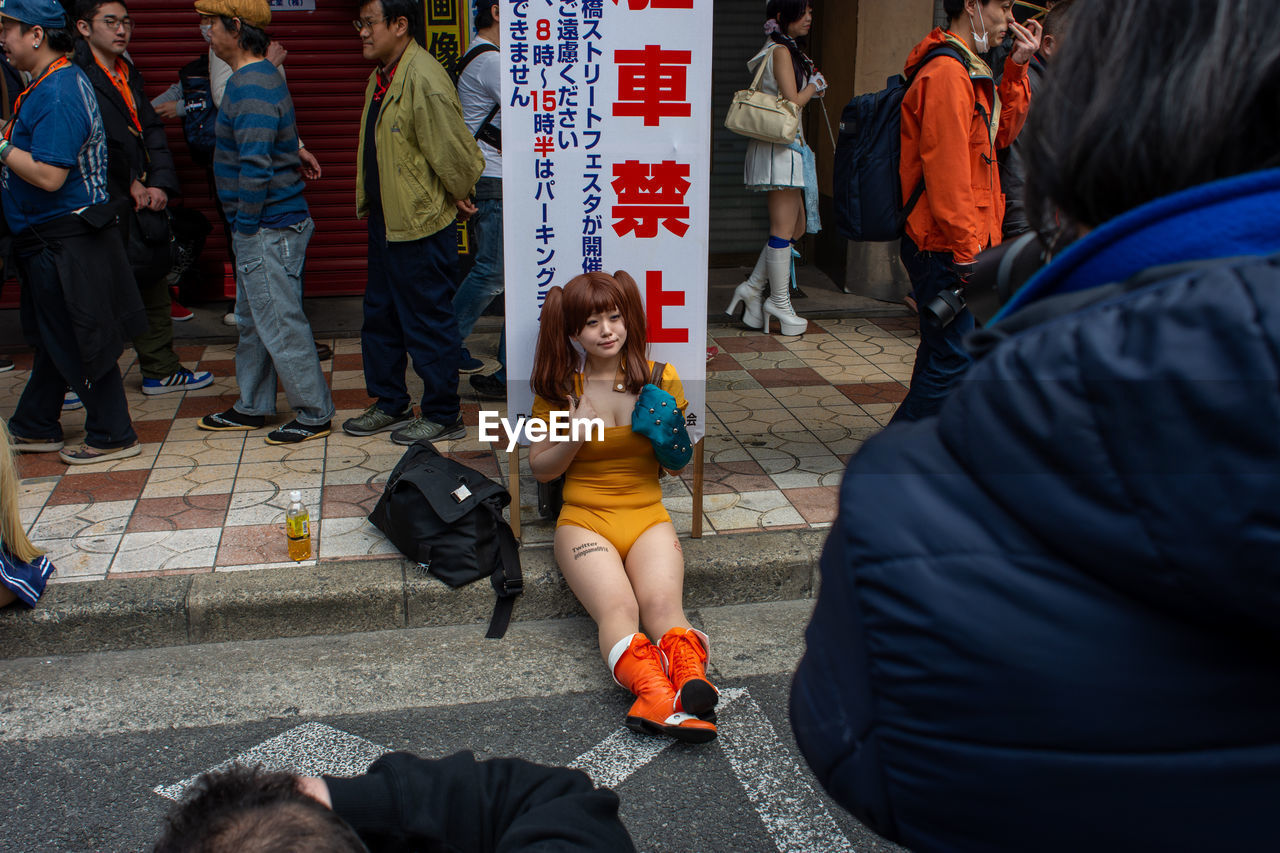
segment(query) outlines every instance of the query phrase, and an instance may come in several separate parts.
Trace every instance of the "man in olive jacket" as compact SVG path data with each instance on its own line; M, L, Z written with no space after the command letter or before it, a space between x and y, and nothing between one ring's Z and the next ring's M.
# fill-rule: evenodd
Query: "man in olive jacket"
M357 171L357 213L369 218L368 281L364 301L362 351L367 391L377 401L365 413L342 424L346 433L365 436L392 429L392 441L406 446L422 439L437 441L465 436L457 390L460 341L452 300L456 289L457 250L454 226L459 200L467 200L483 169L484 159L465 123L453 83L441 65L412 39L421 5L411 0L372 0L362 6L358 26L364 57L379 64L368 81ZM415 419L405 381L406 354L424 385L420 414Z

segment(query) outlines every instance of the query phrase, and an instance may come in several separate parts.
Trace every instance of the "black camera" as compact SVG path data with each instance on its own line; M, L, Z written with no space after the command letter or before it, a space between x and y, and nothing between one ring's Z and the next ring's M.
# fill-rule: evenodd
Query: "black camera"
M936 328L946 328L966 306L980 326L986 324L1024 283L1037 273L1051 258L1050 252L1037 232L1031 230L979 254L969 273L956 286L942 290L922 309L923 318Z
M922 312L925 321L935 328L944 328L954 321L961 311L966 308L966 301L965 294L968 286L963 277L960 284L950 288L944 288L931 300L923 307Z

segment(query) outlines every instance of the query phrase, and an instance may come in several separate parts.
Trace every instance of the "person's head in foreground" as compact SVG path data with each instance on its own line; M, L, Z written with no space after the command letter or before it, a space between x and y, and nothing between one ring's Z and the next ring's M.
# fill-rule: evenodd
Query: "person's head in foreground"
M376 853L486 851L576 850L626 853L635 849L618 815L618 798L609 788L596 787L583 771L538 764L515 758L478 759L465 750L440 759L425 759L406 752L389 753L376 760L364 774L351 777L304 777L236 765L202 775L169 814L153 853Z
M792 720L798 744L828 792L875 830L918 851L1271 850L1280 838L1270 811L1280 795L1280 247L1280 149L1272 126L1280 107L1280 18L1270 0L1134 0L1124 3L1078 0L1062 22L1066 30L1027 128L1029 205L1041 207L1075 242L1020 291L983 336L976 363L933 418L890 428L864 445L843 480L838 516L823 554L821 591L792 693Z
M307 851L311 853L367 853L367 848L352 828L330 808L302 789L299 778L291 773L234 765L226 770L202 775L180 804L169 815L164 836L154 847L154 853L286 853L290 851Z

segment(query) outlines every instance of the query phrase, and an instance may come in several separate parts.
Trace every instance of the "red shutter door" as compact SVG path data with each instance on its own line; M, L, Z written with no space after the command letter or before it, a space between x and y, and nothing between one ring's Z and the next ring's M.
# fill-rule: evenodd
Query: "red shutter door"
M314 12L276 11L268 33L288 49L285 70L295 108L300 137L322 165L323 178L307 185L306 196L316 227L306 262L306 290L308 295L362 294L366 283L367 235L365 224L355 217L356 156L365 84L372 67L362 58L359 40L351 25L354 4L337 0L320 0ZM146 79L148 96L154 96L176 81L178 69L208 50L198 31L198 17L193 3L170 0L130 0L129 8L136 25L129 53ZM203 256L209 298L234 295L234 277L230 268L224 238L204 170L192 163L178 122L170 122L169 143L179 169L185 204L203 210L215 227Z

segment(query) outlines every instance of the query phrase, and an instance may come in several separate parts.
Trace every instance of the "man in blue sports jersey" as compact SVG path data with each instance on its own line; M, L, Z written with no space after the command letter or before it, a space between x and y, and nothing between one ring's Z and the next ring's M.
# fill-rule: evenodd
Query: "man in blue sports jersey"
M32 83L17 99L14 118L4 127L0 155L4 215L13 234L13 256L22 287L21 314L24 334L35 350L32 371L9 426L18 452L59 452L64 463L75 465L112 461L139 455L140 450L130 418L117 362L126 341L146 330L145 316L106 190L107 150L102 122L91 83L66 57L74 42L58 0L0 0L0 43L12 66L31 75ZM65 448L59 419L67 387L77 393L86 408L85 440L78 449Z

